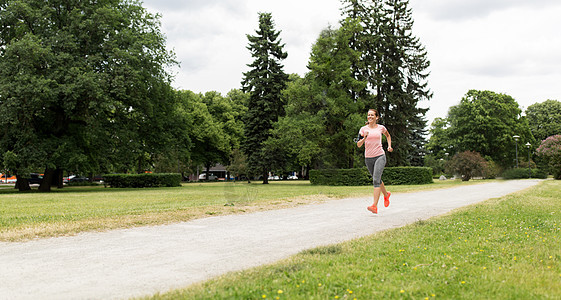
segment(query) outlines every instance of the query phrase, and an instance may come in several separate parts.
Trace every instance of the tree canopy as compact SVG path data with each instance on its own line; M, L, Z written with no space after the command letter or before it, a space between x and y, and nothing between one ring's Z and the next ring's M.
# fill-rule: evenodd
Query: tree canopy
M431 130L435 133L431 138L429 145L433 155L439 155L447 151L451 155L465 151L475 151L498 164L504 168L511 167L515 158L516 145L521 146L528 142L535 145L526 117L522 116L518 103L511 96L488 91L470 90L462 99L459 104L450 108L446 120L448 124L442 124L442 120L438 120L435 127ZM520 136L518 143L512 136Z
M537 141L542 141L551 136L561 134L561 102L556 100L548 100L541 103L536 103L528 107L526 111L526 115L532 133Z
M44 168L46 174L40 189L49 190L54 178L62 179L60 169L87 172L109 171L110 163L116 161L142 168L146 157L166 147L169 138L162 138L168 125L166 116L173 111L173 98L170 86L171 77L166 71L166 67L175 63L173 53L166 50L164 37L160 30L159 16L148 13L137 0L64 1L42 0L5 0L0 3L0 137L0 148L10 156L9 169L24 181L20 187L26 188L25 180L32 169ZM119 150L114 152L116 143Z
M349 44L352 49L361 53L360 60L352 65L352 74L357 80L367 82L366 87L353 93L357 97L363 98L369 107L377 109L381 118L380 123L387 127L392 136L394 151L388 154L388 166L405 165L418 165L422 164L424 138L426 123L425 114L428 109L419 107L418 103L423 100L429 100L432 96L427 80L429 75L427 70L430 64L424 47L418 38L413 35L413 24L412 13L408 0L377 0L373 1L357 0L341 0L344 6L343 17L358 20L362 30L355 33L352 37Z

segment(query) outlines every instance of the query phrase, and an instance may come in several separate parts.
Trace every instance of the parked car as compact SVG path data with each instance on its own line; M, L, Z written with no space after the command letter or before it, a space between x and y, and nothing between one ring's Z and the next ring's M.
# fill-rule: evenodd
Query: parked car
M43 177L43 175L38 173L32 173L31 172L30 177L28 180L29 184L41 184Z
M6 174L1 174L0 178L0 182L3 183L15 183L17 180L16 176L10 176L7 178L6 179Z
M292 180L297 180L298 178L299 177L295 175L291 175L287 177L287 179Z
M207 174L205 173L199 175L199 180L207 180ZM208 180L217 180L218 177L212 174L211 174L208 176Z
M88 177L79 176L75 176L71 178L69 178L69 183L82 182L90 181Z

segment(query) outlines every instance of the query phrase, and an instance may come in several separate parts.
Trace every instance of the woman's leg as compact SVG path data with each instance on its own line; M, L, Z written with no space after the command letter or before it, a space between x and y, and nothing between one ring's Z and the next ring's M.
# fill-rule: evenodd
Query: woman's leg
M386 162L386 158L384 154L381 156L377 157L375 162L374 165L373 173L372 173L374 189L373 196L374 203L373 205L377 207L378 202L382 188L383 184L381 178ZM386 196L387 192L384 186L383 191Z
M385 196L383 197L387 197L388 195L388 193L382 180L381 185L381 193Z
M379 187L374 187L373 197L374 201L373 202L373 206L374 206L378 207L377 206L381 191L381 188Z

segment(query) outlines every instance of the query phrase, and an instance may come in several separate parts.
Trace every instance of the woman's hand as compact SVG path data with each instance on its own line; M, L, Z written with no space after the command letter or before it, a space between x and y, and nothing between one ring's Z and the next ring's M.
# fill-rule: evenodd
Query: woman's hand
M386 149L390 152L393 152L393 148L391 146Z

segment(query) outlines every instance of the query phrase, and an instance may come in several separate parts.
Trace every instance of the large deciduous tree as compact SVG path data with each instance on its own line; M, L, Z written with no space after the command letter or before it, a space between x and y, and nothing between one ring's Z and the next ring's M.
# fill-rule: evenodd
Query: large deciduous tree
M284 115L284 104L281 97L281 92L285 89L288 76L283 70L282 60L286 59L287 53L283 51L284 46L281 42L280 31L276 31L271 13L259 13L259 26L255 36L247 35L249 42L248 48L254 61L248 65L252 70L245 72L242 82L242 90L249 93L248 110L244 118L245 128L245 142L242 148L248 159L247 163L250 170L263 176L264 184L268 183L268 172L271 166L263 143L271 136L270 131L278 118Z
M561 102L556 100L548 100L541 103L537 103L529 106L526 111L528 122L533 135L537 141L543 141L548 137L554 135L561 134Z
M9 165L20 178L25 179L32 169L44 168L45 176L40 189L48 192L52 182L60 182L62 169L84 172L106 171L111 160L131 159L142 170L144 158L166 147L171 138L161 138L166 132L168 117L173 110L173 97L169 83L171 79L165 68L175 63L173 54L165 49L165 38L160 31L159 16L148 13L137 0L64 1L44 0L5 0L0 2L0 145L2 152L9 152Z
M448 140L443 143L454 146L448 151L452 154L469 150L478 152L485 157L490 158L504 168L512 166L515 156L516 142L513 136L520 136L518 147L528 142L535 144L526 118L522 116L518 103L510 96L487 91L470 90L462 99L459 105L453 106L449 109L448 117L449 127L446 129Z

